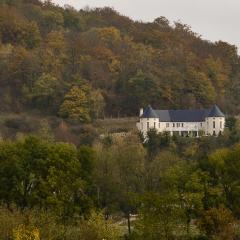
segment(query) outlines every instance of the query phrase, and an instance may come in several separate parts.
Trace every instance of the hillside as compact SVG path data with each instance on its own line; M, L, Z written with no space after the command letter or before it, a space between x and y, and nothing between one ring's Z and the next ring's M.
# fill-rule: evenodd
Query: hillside
M0 0L0 111L8 113L26 113L34 110L43 115L75 120L79 122L90 122L95 119L106 117L113 117L136 116L139 107L151 104L157 108L194 108L207 107L215 102L227 113L239 114L240 86L240 65L236 47L224 42L211 42L204 40L187 25L177 22L172 25L165 17L159 17L150 23L136 22L124 16L110 8L76 10L69 6L62 8L47 1L43 3L37 0Z
M157 240L240 240L240 119L230 115L240 115L240 63L236 47L224 42L211 42L204 40L188 26L178 22L173 24L163 17L159 17L151 23L135 22L110 8L76 10L69 6L63 8L53 5L49 0L43 3L38 0L0 0L0 240L46 239L57 240ZM156 108L195 108L208 107L214 103L218 104L222 111L227 114L224 132L217 136L183 137L150 130L145 138L135 130L139 108L149 104ZM212 121L212 127L216 128L216 121Z

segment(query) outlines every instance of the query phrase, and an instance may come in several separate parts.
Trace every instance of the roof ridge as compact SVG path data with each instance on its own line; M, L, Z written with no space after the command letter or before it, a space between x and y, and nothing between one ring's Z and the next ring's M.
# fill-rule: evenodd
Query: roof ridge
M141 117L142 118L158 118L161 120L159 121L168 122L204 122L206 117L211 116L215 116L224 117L224 115L216 105L215 106L211 108L193 109L154 109L149 105L144 111L144 112Z

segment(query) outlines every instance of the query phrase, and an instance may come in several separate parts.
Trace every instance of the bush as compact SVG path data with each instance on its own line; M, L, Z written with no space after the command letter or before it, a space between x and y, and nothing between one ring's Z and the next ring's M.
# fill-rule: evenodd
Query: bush
M34 121L28 118L24 117L13 117L11 118L6 119L4 125L8 128L23 132L32 132L38 129L38 124Z
M206 235L208 239L215 240L231 240L235 238L236 234L236 223L231 211L223 206L222 206L218 208L212 208L204 212L202 217L199 222L199 227L202 233Z

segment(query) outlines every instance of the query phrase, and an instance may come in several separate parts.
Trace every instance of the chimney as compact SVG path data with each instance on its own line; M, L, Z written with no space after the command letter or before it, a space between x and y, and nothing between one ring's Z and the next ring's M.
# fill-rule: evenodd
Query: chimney
M140 108L140 115L139 116L141 117L144 111L143 108Z

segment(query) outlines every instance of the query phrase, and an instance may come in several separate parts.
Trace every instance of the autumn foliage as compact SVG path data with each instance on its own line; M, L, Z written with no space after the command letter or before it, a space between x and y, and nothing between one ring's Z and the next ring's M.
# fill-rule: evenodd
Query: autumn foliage
M110 8L83 9L79 11L69 6L62 8L53 4L49 1L5 1L1 0L0 8L0 111L25 111L35 109L57 115L86 121L105 116L117 116L136 115L140 106L151 104L157 108L193 108L206 107L214 103L218 103L225 112L234 113L239 112L240 89L239 78L240 74L239 65L239 59L236 47L224 42L211 42L204 40L187 25L177 22L171 24L165 17L160 17L148 23L134 21L122 15ZM82 98L86 94L91 95L94 91L102 103L96 109ZM91 90L88 94L79 84L78 79L83 79ZM74 109L83 101L82 105L88 105L87 108ZM69 97L74 91L75 95L70 104ZM81 94L76 94L76 87L80 88Z

